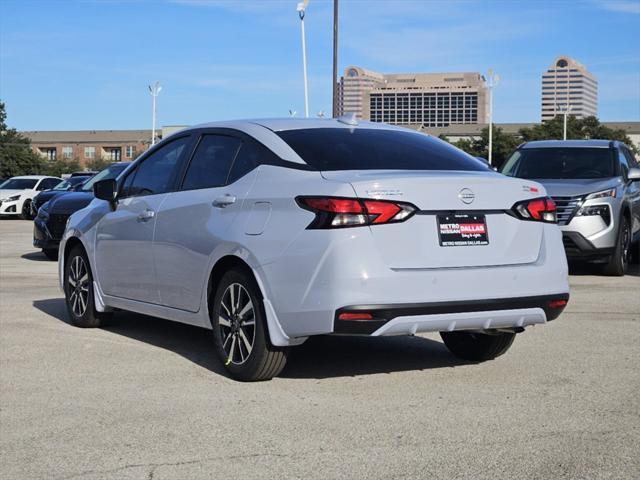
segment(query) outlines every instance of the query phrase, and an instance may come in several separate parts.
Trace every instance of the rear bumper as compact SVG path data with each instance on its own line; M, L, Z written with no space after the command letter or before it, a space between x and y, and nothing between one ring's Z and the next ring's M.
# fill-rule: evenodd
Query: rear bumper
M521 328L531 325L539 324L556 319L564 309L569 298L567 293L554 295L484 300L444 302L411 304L373 305L358 305L345 307L336 311L334 322L334 333L378 336L385 335L413 334L421 332L451 331L458 330L484 330L502 328ZM372 320L339 320L340 313L371 313Z

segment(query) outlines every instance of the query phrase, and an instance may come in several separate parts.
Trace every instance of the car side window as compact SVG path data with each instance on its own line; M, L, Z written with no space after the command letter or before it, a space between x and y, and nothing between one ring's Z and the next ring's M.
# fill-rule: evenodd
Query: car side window
M218 187L226 185L230 170L242 143L241 140L235 137L213 134L206 134L202 136L187 170L182 186L182 190L189 190Z
M143 160L134 171L130 173L124 181L120 197L152 195L164 193L171 190L175 180L175 176L179 166L181 159L185 153L190 141L190 137L181 137L163 146Z
M624 146L623 151L623 152L627 159L630 168L638 168L638 163L632 151Z
M263 146L259 144L251 142L243 141L242 145L238 153L231 169L227 183L229 184L233 183L251 171L271 154L271 152Z
M46 178L41 180L36 189L38 191L42 191L50 189L58 183L59 183L59 180L50 178Z
M626 156L622 148L621 147L618 151L618 156L621 169L621 173L624 179L625 178L626 179L628 175L629 167L630 169L629 164Z

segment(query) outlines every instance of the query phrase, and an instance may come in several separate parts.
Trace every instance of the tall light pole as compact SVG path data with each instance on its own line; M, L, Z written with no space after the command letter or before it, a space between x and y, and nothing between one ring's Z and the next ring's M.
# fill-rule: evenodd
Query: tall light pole
M495 74L491 68L488 72L488 76L487 81L489 92L489 134L488 157L488 161L489 165L492 165L492 159L493 141L492 137L493 125L493 88L498 84L499 80L499 76Z
M304 88L305 106L305 117L309 117L308 94L307 67L306 53L305 34L304 20L306 8L310 0L304 0L298 4L297 9L301 22L302 53L303 57Z
M338 53L338 0L334 0L333 7L333 12L334 16L333 21L333 87L332 92L333 94L332 115L335 119L338 115L338 67L337 63Z
M158 80L152 85L148 86L150 93L152 97L152 134L151 145L155 145L156 135L156 107L157 97L162 89Z
M560 104L556 107L562 112L563 116L563 140L567 140L567 122L568 116L571 110L569 103L568 103L563 106Z

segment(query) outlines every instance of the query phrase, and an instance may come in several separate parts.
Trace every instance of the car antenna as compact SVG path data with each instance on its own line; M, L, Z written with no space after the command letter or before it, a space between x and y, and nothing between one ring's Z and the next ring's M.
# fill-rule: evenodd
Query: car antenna
M337 121L348 125L352 125L354 126L358 125L358 123L355 112L353 112L337 117Z

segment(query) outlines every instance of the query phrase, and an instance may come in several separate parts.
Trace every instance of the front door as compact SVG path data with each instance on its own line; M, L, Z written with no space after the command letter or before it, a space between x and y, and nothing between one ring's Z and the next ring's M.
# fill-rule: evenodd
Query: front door
M97 275L104 294L139 301L158 304L159 300L152 250L153 237L157 213L170 191L174 190L181 161L189 147L190 137L184 136L161 146L138 163L135 169L128 173L122 185L115 210L106 214L98 223L96 241L96 257Z

